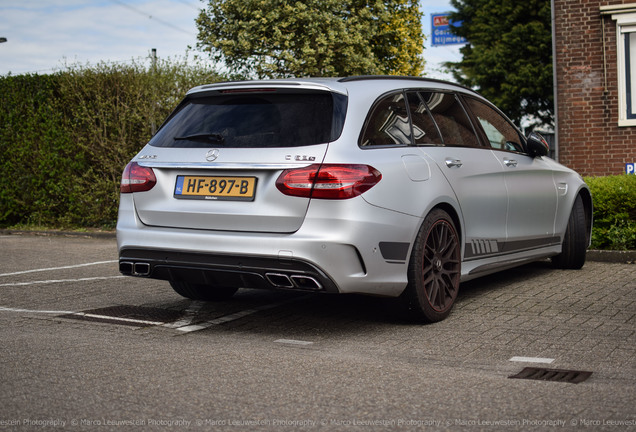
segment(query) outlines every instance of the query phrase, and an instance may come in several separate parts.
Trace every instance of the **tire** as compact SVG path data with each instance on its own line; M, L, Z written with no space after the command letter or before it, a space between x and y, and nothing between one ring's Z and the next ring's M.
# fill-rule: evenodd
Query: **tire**
M588 243L588 238L586 230L586 222L585 211L582 199L579 194L574 203L568 222L562 245L562 253L551 258L553 267L561 269L579 269L583 267L586 259L586 251Z
M434 209L425 219L421 227L415 242L408 267L408 284L402 296L410 315L417 320L431 323L440 321L446 318L450 313L458 293L461 270L461 260L460 239L452 219L446 212L440 209Z
M226 300L232 297L237 292L238 288L232 287L217 287L208 285L191 283L180 281L170 281L170 284L176 293L182 296L193 300L212 301L217 301Z

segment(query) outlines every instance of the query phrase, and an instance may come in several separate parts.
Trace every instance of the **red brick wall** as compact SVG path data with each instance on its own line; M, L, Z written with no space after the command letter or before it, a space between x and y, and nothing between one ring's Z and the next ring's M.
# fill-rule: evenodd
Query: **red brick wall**
M618 89L616 31L616 22L609 16L601 17L600 6L632 3L636 0L554 0L558 115L559 161L586 176L615 175L625 173L625 163L636 162L636 127L618 127ZM601 20L604 20L607 74L605 78L604 70Z

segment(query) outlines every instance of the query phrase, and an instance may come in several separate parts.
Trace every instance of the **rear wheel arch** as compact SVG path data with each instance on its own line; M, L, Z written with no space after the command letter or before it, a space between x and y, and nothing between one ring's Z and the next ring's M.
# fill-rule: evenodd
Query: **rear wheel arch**
M455 228L460 240L460 245L463 245L463 225L459 214L455 207L449 203L444 202L437 205L430 210L429 213L437 208L442 210L446 212L451 218L455 226Z

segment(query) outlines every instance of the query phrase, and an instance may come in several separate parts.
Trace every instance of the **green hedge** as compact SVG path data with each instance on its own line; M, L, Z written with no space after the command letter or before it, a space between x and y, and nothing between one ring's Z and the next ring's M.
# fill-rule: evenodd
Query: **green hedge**
M116 224L119 181L123 168L151 137L153 128L159 126L189 88L205 83L216 82L223 78L204 66L190 66L185 63L160 61L153 70L138 64L102 64L91 67L75 67L49 75L0 76L0 155L0 227L19 225L62 228L96 227L109 228Z
M594 206L594 226L592 236L592 248L599 249L624 250L636 250L636 175L622 175L620 176L596 177L589 177L585 179L591 190Z

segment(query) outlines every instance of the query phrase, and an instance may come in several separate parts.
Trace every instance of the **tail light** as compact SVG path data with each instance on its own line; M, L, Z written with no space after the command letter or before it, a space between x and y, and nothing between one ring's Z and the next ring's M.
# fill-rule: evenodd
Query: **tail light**
M156 183L156 178L152 168L139 166L136 162L131 162L126 167L123 173L120 188L120 193L127 193L148 191L152 189Z
M328 164L315 164L306 167L286 170L277 179L276 186L285 195L309 198L328 199L349 199L360 195L374 186L381 180L382 176L378 170L368 165Z

